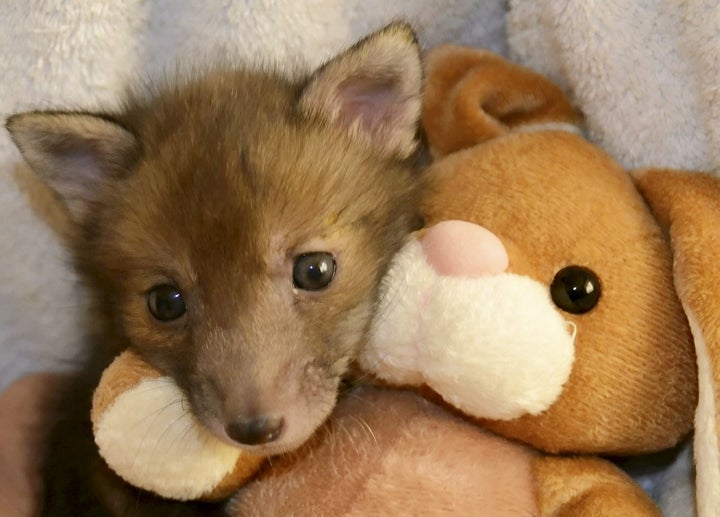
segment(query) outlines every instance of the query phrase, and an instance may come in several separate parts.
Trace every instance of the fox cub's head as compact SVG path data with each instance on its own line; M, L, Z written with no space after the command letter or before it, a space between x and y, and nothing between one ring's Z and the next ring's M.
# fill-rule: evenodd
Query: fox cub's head
M417 179L411 166L420 106L421 68L416 40L407 25L393 24L363 40L304 79L287 79L274 72L217 68L160 88L151 95L135 95L119 113L32 112L10 117L7 127L27 162L61 198L76 229L74 244L78 266L94 290L94 305L107 322L105 339L113 345L111 353L129 345L148 361L177 380L197 417L222 437L267 453L290 449L305 440L333 409L339 380L366 333L378 282L413 220Z

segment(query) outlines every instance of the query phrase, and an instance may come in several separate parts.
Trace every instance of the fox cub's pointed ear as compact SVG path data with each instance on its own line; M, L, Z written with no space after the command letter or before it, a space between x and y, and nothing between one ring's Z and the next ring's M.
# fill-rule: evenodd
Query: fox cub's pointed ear
M421 103L422 72L418 42L410 26L402 23L394 23L370 35L320 68L311 76L300 97L300 108L307 114L320 117L331 123L348 129L354 137L365 141L384 154L402 158L409 156L416 147L416 135Z
M32 169L52 188L65 204L74 222L80 222L91 205L97 201L97 195L103 184L125 171L136 155L137 143L133 135L118 124L101 116L81 113L31 112L11 116L6 123L13 140Z

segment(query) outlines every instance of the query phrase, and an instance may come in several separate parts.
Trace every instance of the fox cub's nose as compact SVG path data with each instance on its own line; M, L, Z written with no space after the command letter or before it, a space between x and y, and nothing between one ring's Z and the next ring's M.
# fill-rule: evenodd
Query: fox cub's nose
M226 426L226 432L229 437L239 443L246 445L259 445L271 442L277 439L281 433L284 425L284 419L281 417L270 417L264 416L257 418L240 418Z

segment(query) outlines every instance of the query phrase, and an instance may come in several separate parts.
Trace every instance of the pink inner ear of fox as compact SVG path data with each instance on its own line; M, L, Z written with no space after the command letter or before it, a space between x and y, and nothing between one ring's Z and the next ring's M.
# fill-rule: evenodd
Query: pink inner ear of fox
M338 91L341 106L339 117L342 124L350 127L358 121L363 131L370 133L377 131L383 124L392 123L392 116L394 112L398 108L394 83L390 80L381 82L368 78L359 77L348 80L339 86Z
M498 237L494 234L481 226L465 221L443 221L428 229L422 237L422 245L428 262L438 274L445 276L453 276L473 278L498 274L507 270L509 263L507 251Z

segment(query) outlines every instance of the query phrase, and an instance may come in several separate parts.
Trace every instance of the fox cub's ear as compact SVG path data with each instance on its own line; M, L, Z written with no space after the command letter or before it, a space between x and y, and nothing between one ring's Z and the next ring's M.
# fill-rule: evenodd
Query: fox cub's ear
M30 166L56 193L66 205L73 220L79 223L90 207L97 199L98 193L103 184L125 171L136 155L137 142L133 135L118 124L102 116L82 113L42 112L29 112L15 115L8 119L7 128L13 140Z
M300 108L307 114L320 117L331 123L348 129L354 137L365 141L384 154L402 158L409 156L416 147L416 135L421 103L422 72L419 48L415 35L410 26L402 23L394 23L370 35L317 70L310 78L303 90L300 99Z

